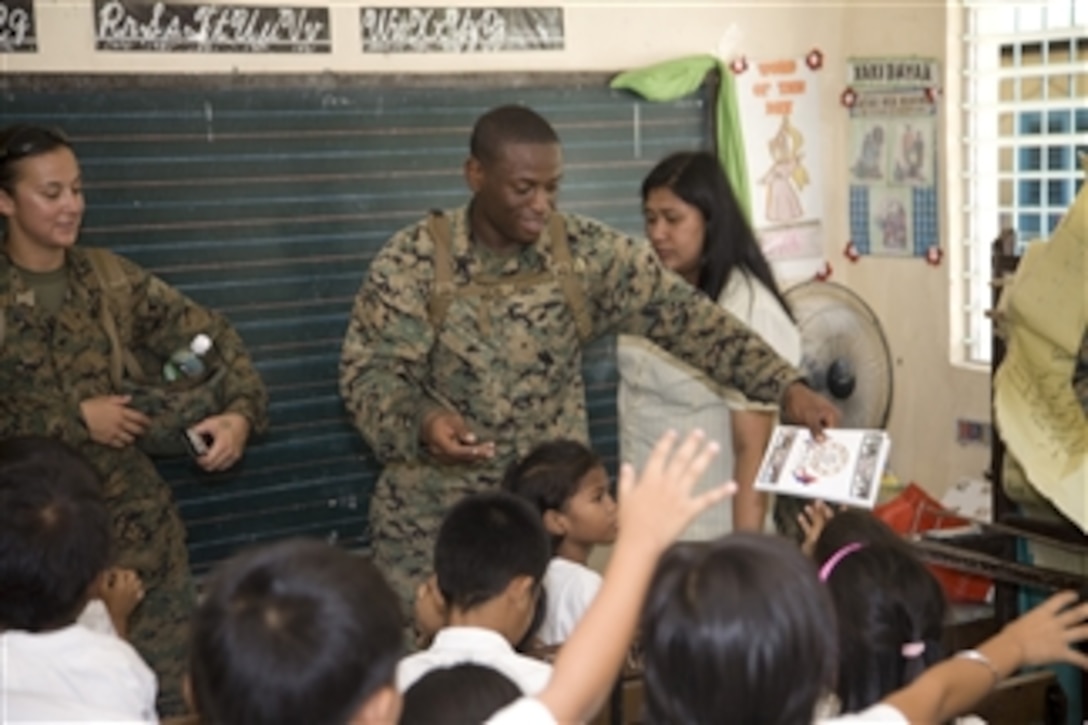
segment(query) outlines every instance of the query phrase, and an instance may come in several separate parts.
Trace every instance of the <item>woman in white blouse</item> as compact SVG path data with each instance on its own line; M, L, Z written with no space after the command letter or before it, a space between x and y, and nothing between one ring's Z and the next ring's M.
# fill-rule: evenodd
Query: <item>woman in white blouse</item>
M716 157L708 152L680 152L667 157L652 170L641 186L646 233L663 265L704 292L762 336L781 356L797 366L801 356L800 334L767 262ZM725 480L735 479L739 487L736 496L703 513L688 528L682 538L705 541L735 530L765 530L768 522L766 497L753 489L760 461L776 420L777 409L747 401L738 391L721 387L644 339L621 335L618 351L620 380L618 401L622 458L641 468L658 438L669 428L688 430L699 426L722 445L722 452L704 474L699 487L706 490Z

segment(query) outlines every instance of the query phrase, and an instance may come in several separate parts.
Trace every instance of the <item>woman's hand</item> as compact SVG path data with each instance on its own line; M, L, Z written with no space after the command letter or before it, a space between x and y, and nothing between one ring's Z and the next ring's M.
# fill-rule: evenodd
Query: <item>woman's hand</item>
M139 411L129 407L130 396L109 395L86 399L80 403L81 416L92 440L97 443L119 449L130 445L145 432L150 424L150 419Z
M235 464L243 455L250 431L250 424L247 418L237 413L225 413L204 419L191 428L193 432L212 439L209 449L205 454L196 459L198 465L205 470L211 472L227 470Z

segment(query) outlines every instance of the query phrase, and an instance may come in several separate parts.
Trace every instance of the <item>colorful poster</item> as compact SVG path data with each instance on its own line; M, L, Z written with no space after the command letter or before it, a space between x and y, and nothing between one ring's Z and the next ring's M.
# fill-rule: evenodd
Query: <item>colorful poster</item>
M850 132L848 152L850 223L852 251L857 254L910 257L931 255L939 247L936 162L937 130L936 102L939 68L936 61L916 58L860 59L850 61L847 74L851 84L842 95L842 103L850 109Z
M814 51L804 58L734 63L739 112L744 139L752 221L768 259L774 263L823 259L822 221L823 177L821 150L822 127L819 104L821 53Z

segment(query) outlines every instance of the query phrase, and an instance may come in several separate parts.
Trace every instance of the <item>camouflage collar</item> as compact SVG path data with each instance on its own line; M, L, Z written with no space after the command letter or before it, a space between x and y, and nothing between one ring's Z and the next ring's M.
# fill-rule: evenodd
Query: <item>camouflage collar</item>
M546 270L550 264L550 243L546 226L536 243L524 247L516 253L508 256L496 254L473 240L469 223L471 203L467 204L449 213L452 233L452 255L458 275L468 279L480 274L504 276L528 272L538 272Z

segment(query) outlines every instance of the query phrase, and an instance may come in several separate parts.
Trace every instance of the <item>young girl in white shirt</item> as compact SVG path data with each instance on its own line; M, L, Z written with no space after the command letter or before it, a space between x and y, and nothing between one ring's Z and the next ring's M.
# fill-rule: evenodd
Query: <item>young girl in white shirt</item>
M572 440L557 440L540 445L507 471L503 485L508 490L530 501L541 514L545 527L551 537L554 555L544 577L544 588L547 593L547 606L538 635L541 645L550 646L564 642L600 589L601 576L586 565L595 545L614 543L617 531L616 502L610 490L608 474L598 456L583 444Z

